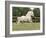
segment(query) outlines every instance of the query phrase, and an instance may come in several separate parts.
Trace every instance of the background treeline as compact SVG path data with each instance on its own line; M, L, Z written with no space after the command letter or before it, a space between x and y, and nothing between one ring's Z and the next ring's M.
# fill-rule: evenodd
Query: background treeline
M32 9L25 7L12 7L12 12L13 18L13 22L16 22L17 19L15 18L18 16L23 16L24 15L25 16L29 10L30 12L31 10ZM33 18L33 22L38 21L36 22L40 22L40 9L38 8L34 8L33 13L34 13L34 17L36 18Z
M25 7L13 7L12 11L13 9L13 16L20 16L24 15L25 16L29 10L32 10L29 8L25 8L27 7L23 8ZM40 17L40 9L38 8L34 8L33 13L34 11L34 16L36 17Z

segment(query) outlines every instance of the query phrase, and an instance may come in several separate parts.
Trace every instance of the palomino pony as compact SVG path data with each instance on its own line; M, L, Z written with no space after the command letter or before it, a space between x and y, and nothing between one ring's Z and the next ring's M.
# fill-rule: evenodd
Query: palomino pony
M17 23L20 23L22 20L22 22L24 21L27 22L25 21L32 22L32 16L34 16L34 15L33 11L28 11L26 15L26 16L17 17Z

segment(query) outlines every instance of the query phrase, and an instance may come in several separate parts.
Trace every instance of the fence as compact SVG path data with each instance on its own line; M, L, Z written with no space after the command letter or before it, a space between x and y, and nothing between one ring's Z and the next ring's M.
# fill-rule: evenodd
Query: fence
M40 22L40 17L32 17L32 21L35 22ZM13 22L16 22L17 20L17 16L13 16L12 19Z
M32 20L34 22L40 22L40 17L33 17Z

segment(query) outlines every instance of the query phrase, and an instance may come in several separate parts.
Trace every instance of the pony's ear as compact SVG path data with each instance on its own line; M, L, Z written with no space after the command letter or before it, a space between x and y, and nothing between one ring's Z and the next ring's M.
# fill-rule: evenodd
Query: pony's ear
M35 9L33 8L29 8L33 11Z

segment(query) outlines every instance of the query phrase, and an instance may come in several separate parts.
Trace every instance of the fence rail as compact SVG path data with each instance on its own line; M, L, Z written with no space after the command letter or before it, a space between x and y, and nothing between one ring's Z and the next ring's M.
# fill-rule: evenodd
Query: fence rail
M40 22L40 17L32 17L32 21L35 22ZM13 22L16 22L17 20L17 16L13 16L12 19Z
M32 20L34 22L40 22L40 17L33 17Z

